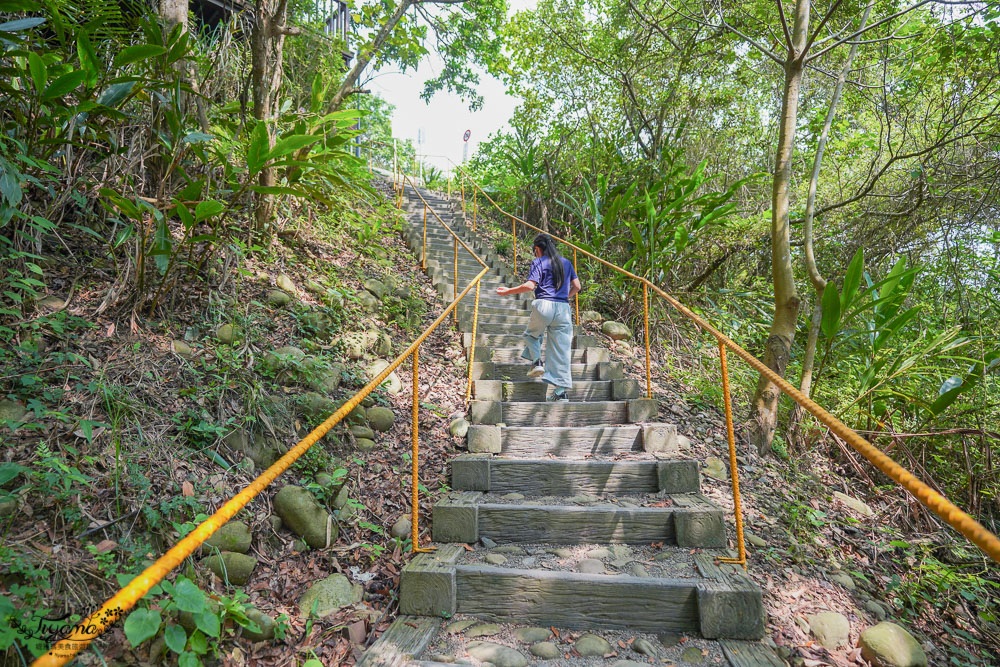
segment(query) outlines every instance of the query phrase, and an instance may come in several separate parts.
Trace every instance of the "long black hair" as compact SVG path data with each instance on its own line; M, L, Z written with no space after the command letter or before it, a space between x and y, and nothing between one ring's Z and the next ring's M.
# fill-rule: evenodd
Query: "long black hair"
M562 257L558 251L555 241L547 234L541 233L534 238L533 247L540 248L542 255L550 258L550 265L556 290L560 290L565 279L565 270Z

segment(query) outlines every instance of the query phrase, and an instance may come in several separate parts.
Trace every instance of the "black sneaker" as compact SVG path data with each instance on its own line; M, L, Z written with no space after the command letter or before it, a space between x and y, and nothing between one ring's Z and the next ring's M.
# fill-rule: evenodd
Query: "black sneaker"
M527 372L527 377L532 378L536 378L541 377L544 373L544 368L543 364L541 360L538 360L533 363L531 367Z
M568 398L565 390L561 391L555 390L552 395L546 398L548 402L568 402Z

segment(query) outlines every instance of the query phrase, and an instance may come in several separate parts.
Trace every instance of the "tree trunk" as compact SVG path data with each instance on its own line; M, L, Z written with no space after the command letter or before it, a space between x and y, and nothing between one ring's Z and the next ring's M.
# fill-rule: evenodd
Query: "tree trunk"
M792 35L792 44L784 64L785 75L781 117L773 177L771 245L775 310L763 362L779 375L783 375L788 362L799 310L799 298L796 291L790 250L789 211L789 190L799 94L802 79L811 0L797 0ZM780 392L776 385L761 374L754 397L751 418L750 441L763 455L770 450L777 422L778 399Z
M819 138L812 172L810 178L804 221L804 256L807 272L817 296L812 315L800 380L800 391L808 397L811 393L815 355L822 316L822 297L827 281L820 273L816 264L813 246L813 225L815 212L816 196L823 157L836 111L846 79L850 72L858 47L857 43L852 43L848 57L840 73L833 93L823 129ZM796 403L789 420L790 439L798 439L803 410ZM870 2L866 7L860 23L860 29L865 29L872 7Z
M407 10L417 2L414 0L401 0L395 11L382 27L370 45L358 53L354 65L348 73L337 92L333 97L331 103L333 110L338 109L349 95L354 92L361 73L388 38Z
M282 79L283 46L286 34L295 34L297 30L287 28L285 24L287 16L287 0L257 0L255 7L255 23L251 41L252 59L252 72L253 114L256 120L266 124L270 148L274 146L273 128L270 123L276 112L276 102ZM256 194L253 239L259 241L266 238L272 226L275 204L274 195ZM258 185L271 188L277 184L276 170L272 167L267 167L258 174Z

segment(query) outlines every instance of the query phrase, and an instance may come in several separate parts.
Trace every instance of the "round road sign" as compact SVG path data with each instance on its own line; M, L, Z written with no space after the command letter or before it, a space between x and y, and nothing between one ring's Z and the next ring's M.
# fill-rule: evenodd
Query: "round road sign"
M471 136L471 130L467 129L464 134L463 137L463 141L468 142Z

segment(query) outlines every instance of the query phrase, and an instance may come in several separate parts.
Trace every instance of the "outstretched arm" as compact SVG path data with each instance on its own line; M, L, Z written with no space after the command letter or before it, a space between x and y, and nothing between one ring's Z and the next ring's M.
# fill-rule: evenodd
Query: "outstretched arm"
M534 281L529 280L518 286L509 288L505 287L498 287L496 291L497 295L514 295L535 290L536 285Z
M578 278L574 278L571 283L568 295L571 299L577 294L581 292L582 288L581 282Z

